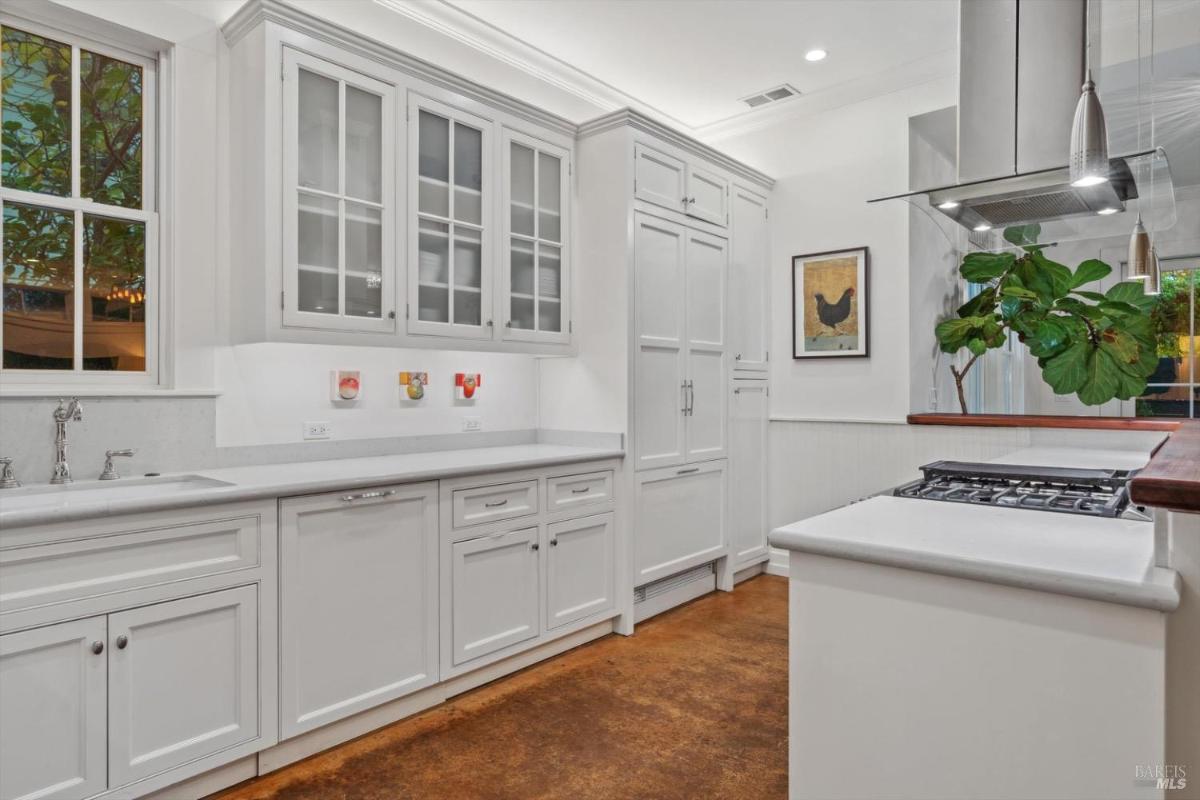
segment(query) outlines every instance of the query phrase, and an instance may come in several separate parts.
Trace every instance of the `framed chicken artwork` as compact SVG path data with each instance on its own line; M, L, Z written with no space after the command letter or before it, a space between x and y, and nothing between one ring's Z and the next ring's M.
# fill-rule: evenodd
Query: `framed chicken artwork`
M868 357L868 247L793 256L793 358Z

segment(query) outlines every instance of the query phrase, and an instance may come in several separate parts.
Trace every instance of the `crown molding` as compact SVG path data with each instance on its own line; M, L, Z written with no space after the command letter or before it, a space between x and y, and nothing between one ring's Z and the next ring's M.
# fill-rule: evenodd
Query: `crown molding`
M755 132L787 121L846 106L937 80L957 76L957 53L953 48L933 53L903 64L881 77L873 75L851 80L810 93L806 93L773 107L769 106L704 125L694 129L693 134L707 142L717 142Z
M578 129L578 138L582 139L620 128L630 128L659 138L691 154L709 161L737 176L769 190L773 188L775 181L768 175L692 137L675 130L635 109L624 108L583 123Z
M348 28L310 14L278 0L250 0L222 26L222 33L231 47L263 23L271 22L401 71L425 81L488 105L502 109L529 122L570 137L575 137L577 126L569 120L507 94L481 85L432 63L406 53Z

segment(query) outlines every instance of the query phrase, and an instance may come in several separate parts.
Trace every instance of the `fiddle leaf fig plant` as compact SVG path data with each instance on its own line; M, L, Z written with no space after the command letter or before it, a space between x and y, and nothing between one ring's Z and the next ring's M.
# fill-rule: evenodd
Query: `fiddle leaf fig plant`
M1096 259L1085 260L1073 270L1046 257L1045 246L1036 244L1038 225L1009 228L1004 237L1024 252L972 252L965 256L958 270L965 280L983 286L979 293L934 327L941 351L952 354L964 349L971 353L963 367L951 366L962 414L968 413L963 384L970 369L987 350L1002 347L1012 332L1037 360L1043 378L1056 394L1075 394L1085 405L1099 405L1115 398L1126 400L1141 395L1157 364L1156 340L1150 316L1157 298L1145 294L1141 282L1121 282L1102 294L1080 288L1110 275L1112 267Z

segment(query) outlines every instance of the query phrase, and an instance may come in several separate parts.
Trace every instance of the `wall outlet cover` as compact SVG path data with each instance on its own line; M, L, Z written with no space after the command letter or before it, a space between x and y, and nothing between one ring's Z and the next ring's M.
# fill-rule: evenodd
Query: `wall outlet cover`
M316 422L307 422L303 423L303 440L318 440L331 438L332 434L332 427L331 423L322 421Z
M482 418L477 416L469 416L463 418L463 432L470 432L481 431L483 427Z

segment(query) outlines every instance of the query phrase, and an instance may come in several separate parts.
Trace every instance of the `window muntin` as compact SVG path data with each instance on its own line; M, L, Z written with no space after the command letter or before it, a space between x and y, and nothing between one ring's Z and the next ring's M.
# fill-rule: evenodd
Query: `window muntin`
M93 382L97 380L143 383L157 380L155 323L157 303L157 219L153 177L154 61L73 36L5 22L0 28L4 57L2 93L3 145L0 160L0 203L3 207L3 294L0 367L7 382Z
M1136 416L1200 417L1200 340L1200 259L1194 258L1162 259L1160 278L1160 299L1152 317L1158 344L1158 366L1149 379L1146 391L1135 402Z

